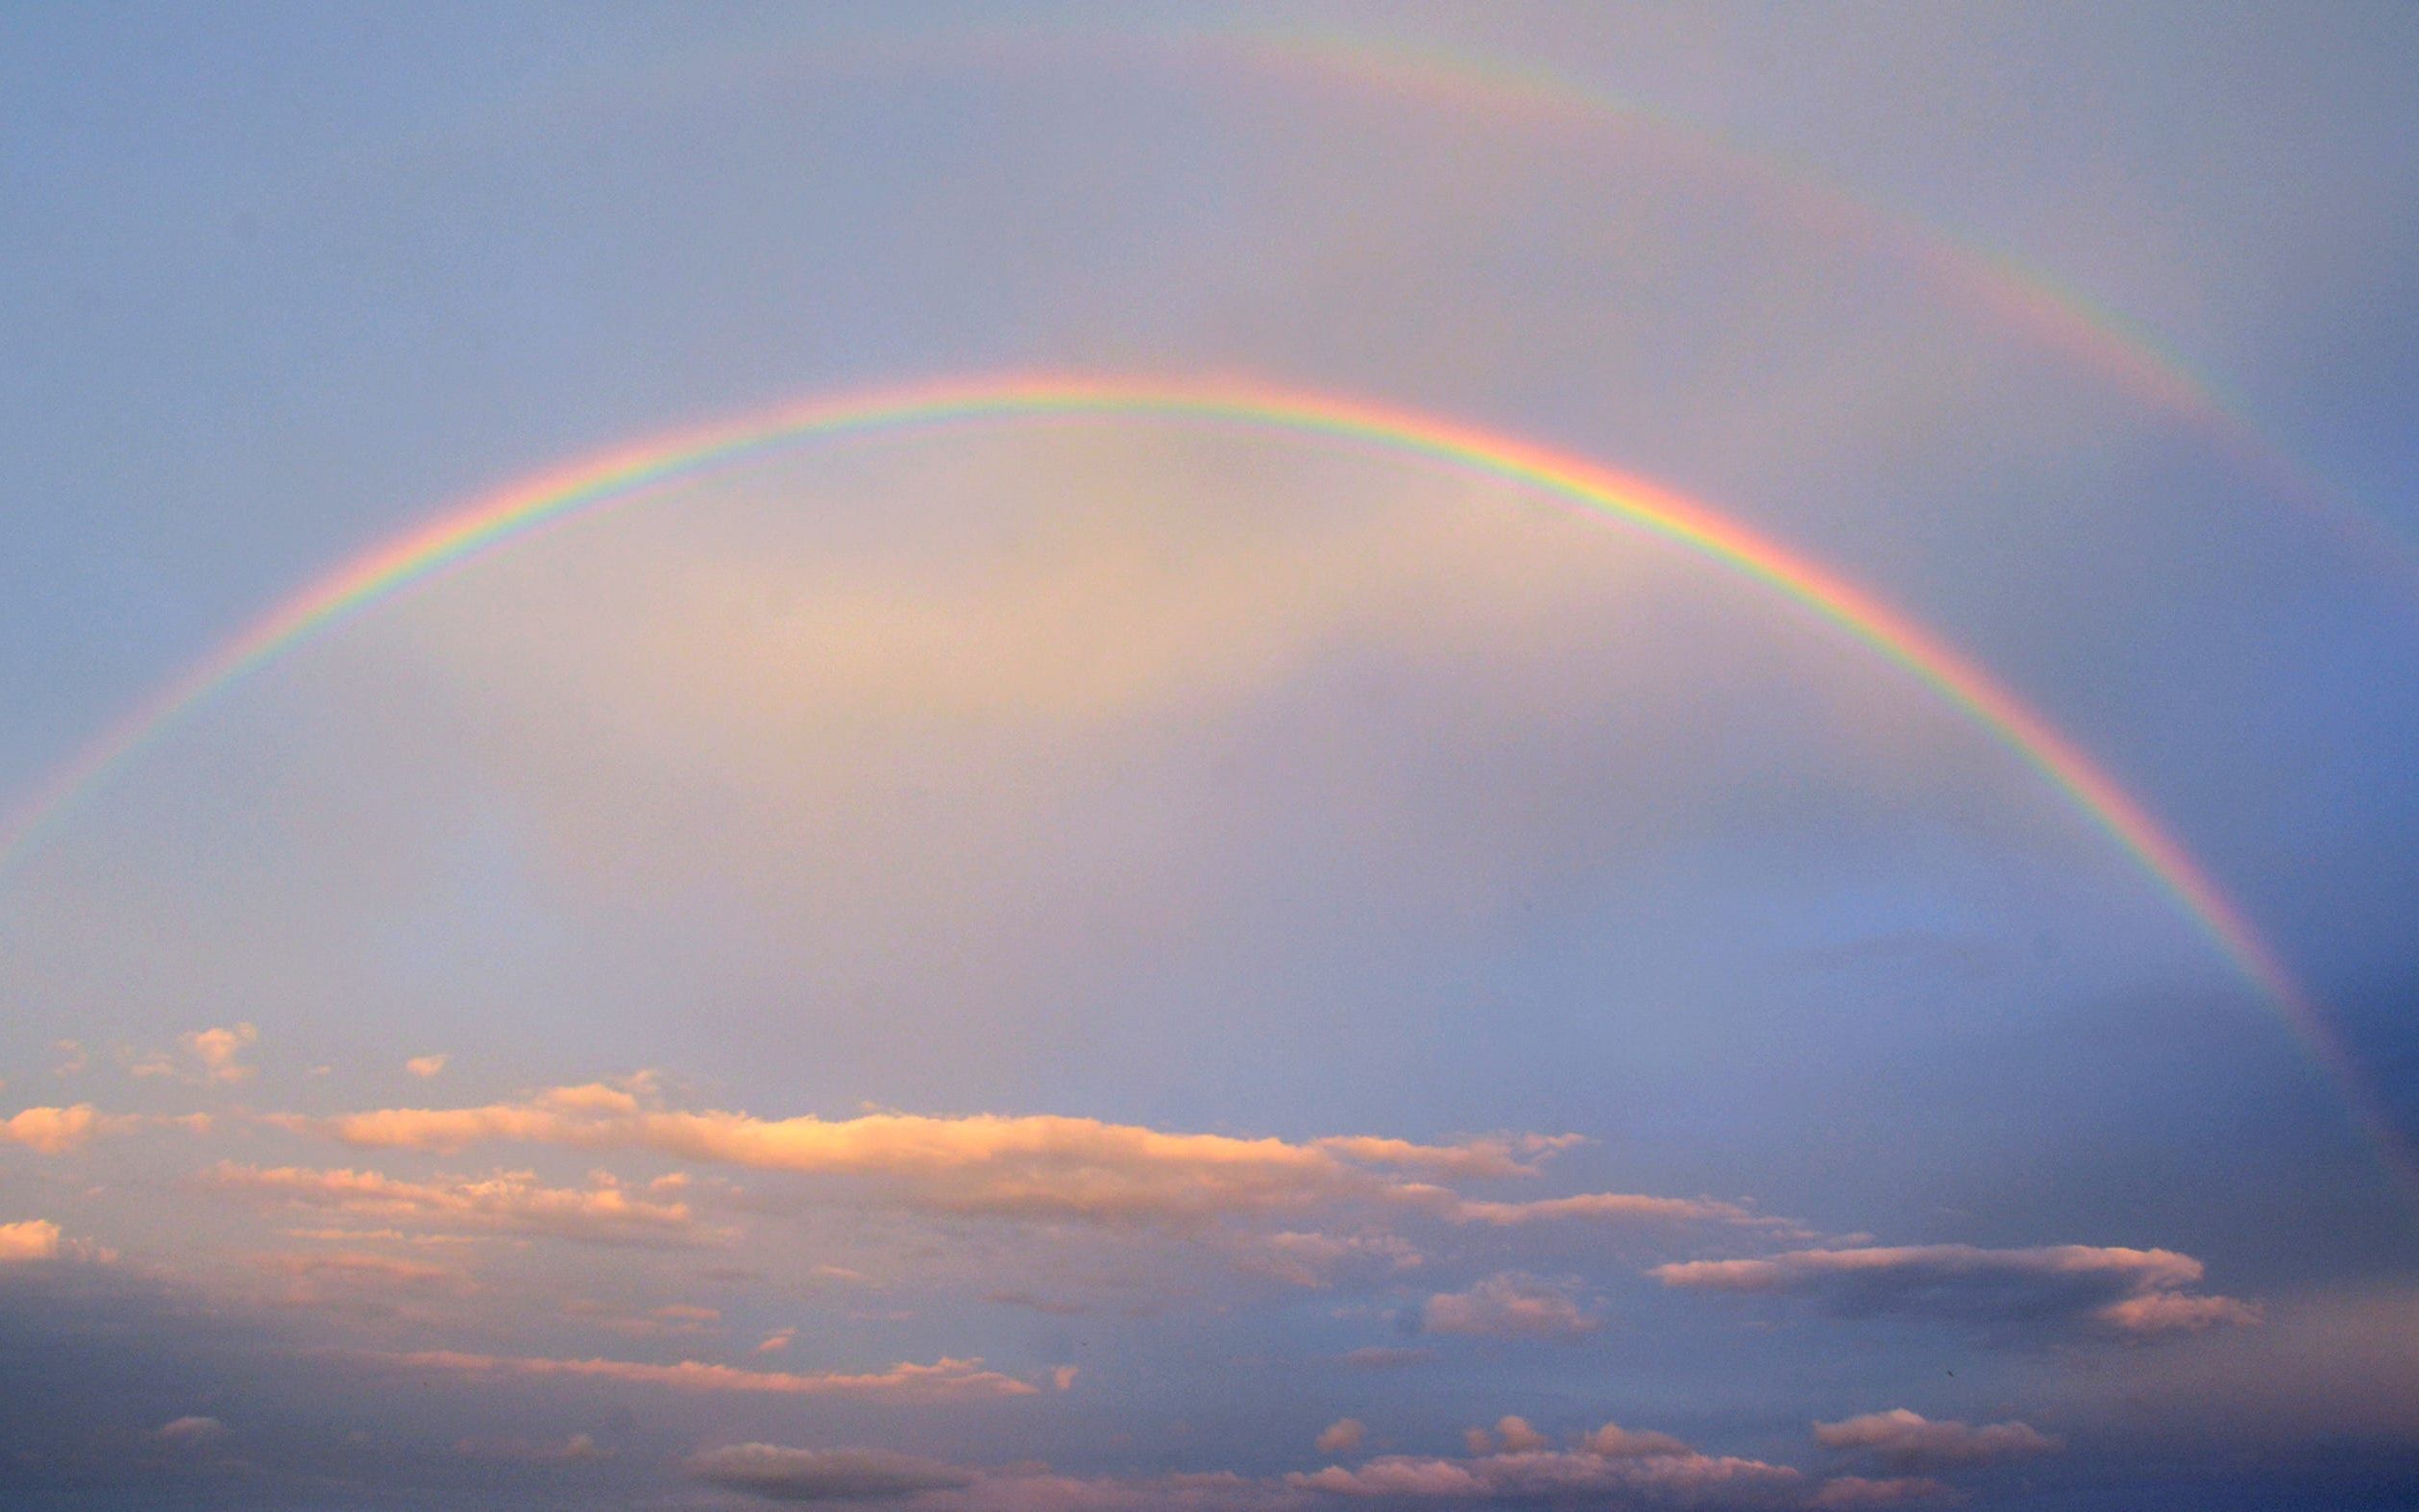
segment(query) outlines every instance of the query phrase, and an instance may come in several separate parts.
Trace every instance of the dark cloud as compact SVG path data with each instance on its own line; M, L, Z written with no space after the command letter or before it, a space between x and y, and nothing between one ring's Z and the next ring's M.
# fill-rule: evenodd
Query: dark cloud
M1761 1258L1693 1261L1657 1266L1651 1273L1669 1286L1738 1294L1803 1297L1842 1316L1913 1315L1947 1319L2016 1330L2083 1329L2136 1337L2258 1324L2259 1306L2234 1298L2191 1292L2205 1272L2198 1259L2172 1251L2071 1245L1995 1250L1953 1244L1798 1251Z

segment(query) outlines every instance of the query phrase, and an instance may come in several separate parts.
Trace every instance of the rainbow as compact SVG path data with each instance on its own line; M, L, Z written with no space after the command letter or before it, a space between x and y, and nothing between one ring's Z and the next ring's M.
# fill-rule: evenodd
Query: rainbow
M2100 766L1981 666L1892 606L1820 564L1674 491L1563 452L1458 422L1379 403L1240 381L1171 381L1014 375L822 398L637 443L540 475L452 511L363 552L267 613L109 727L0 822L0 877L12 870L86 797L189 713L328 628L428 578L557 522L643 495L652 486L796 444L974 423L1062 418L1144 418L1238 427L1342 441L1517 484L1660 537L1779 593L1894 662L2039 772L2141 866L2266 997L2352 1098L2356 1113L2398 1175L2412 1168L2317 1005L2203 867Z
M1269 78L1390 93L1445 111L1587 130L1615 125L1643 128L1701 172L1728 177L1783 199L1806 222L1836 241L1870 247L1983 311L2026 341L2064 354L2202 438L2215 455L2257 487L2320 524L2350 548L2349 565L2393 574L2407 589L2419 590L2419 543L2377 510L2363 507L2269 437L2243 399L2163 345L2149 329L2071 286L1906 205L1844 184L1809 161L1707 127L1670 110L1586 83L1549 66L1428 42L1338 29L1185 21L1094 26L967 24L939 29L877 30L816 47L809 64L777 50L729 54L658 75L650 82L672 96L723 90L738 79L763 84L806 65L819 69L948 63L983 69L1084 61L1116 66L1221 64ZM592 108L626 108L634 89L626 79L581 101Z
M1960 293L2027 339L2081 361L2150 406L2183 423L2255 484L2324 524L2354 548L2359 563L2390 565L2408 586L2419 586L2419 551L2407 534L2349 499L2266 435L2242 399L2171 351L2141 325L1972 236L1889 200L1845 186L1809 162L1721 134L1641 102L1585 84L1545 65L1346 31L1246 27L1160 34L1161 45L1204 45L1267 72L1295 71L1424 99L1432 105L1590 128L1615 122L1643 126L1698 159L1704 169L1742 175L1787 196L1810 221L1843 241L1863 241L1900 258L1939 286Z

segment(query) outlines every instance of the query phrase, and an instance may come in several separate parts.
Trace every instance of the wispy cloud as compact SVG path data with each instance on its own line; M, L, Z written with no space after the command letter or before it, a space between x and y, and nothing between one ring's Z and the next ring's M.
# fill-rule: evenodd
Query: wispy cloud
M1489 1277L1463 1292L1431 1295L1423 1309L1421 1324L1424 1332L1503 1338L1570 1339L1595 1332L1602 1322L1580 1305L1568 1286L1507 1271Z
M1439 1145L1360 1134L1305 1140L1179 1133L1077 1116L980 1114L949 1116L883 1112L838 1120L807 1115L769 1119L741 1112L669 1109L642 1082L556 1087L519 1102L455 1109L388 1109L324 1119L284 1118L287 1127L318 1132L356 1147L454 1152L484 1143L531 1142L589 1149L641 1149L690 1160L873 1183L893 1202L930 1211L1041 1220L1185 1226L1237 1216L1269 1218L1356 1207L1454 1223L1503 1227L1551 1221L1692 1222L1766 1227L1777 1222L1722 1201L1591 1192L1527 1203L1472 1199L1428 1180L1441 1174L1472 1178L1534 1177L1539 1161L1573 1143L1568 1135L1496 1135Z
M2258 1305L2235 1299L2188 1292L2205 1275L2201 1261L2174 1251L2068 1245L2012 1249L1939 1245L1801 1251L1759 1258L1694 1261L1658 1266L1652 1273L1669 1286L1733 1293L1801 1296L1846 1317L1900 1312L2010 1326L2081 1324L2134 1336L2258 1323Z
M609 1359L500 1355L435 1351L385 1355L390 1364L468 1376L584 1378L697 1392L922 1398L1026 1396L1041 1390L1033 1383L982 1368L982 1360L945 1357L930 1365L899 1363L885 1371L864 1374L757 1371L696 1360L660 1364Z
M405 1181L369 1170L252 1166L223 1161L205 1174L207 1183L266 1201L332 1210L356 1219L550 1236L597 1243L672 1245L715 1242L724 1233L700 1223L685 1202L655 1200L623 1187L600 1174L589 1188L545 1186L529 1172L501 1172L487 1177Z

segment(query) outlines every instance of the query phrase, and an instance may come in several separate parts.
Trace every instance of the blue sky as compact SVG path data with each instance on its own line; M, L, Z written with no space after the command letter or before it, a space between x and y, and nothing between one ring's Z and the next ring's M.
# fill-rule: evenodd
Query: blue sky
M0 873L0 1489L24 1505L2334 1507L2419 1497L2419 1218L2332 1073L2145 869L2036 770L1889 659L1741 575L1507 482L1292 433L1131 416L911 429L705 471L487 554L342 622L159 733ZM497 7L478 12L21 8L0 40L0 424L12 549L0 555L0 792L24 794L260 612L443 508L610 448L800 398L1014 371L1266 382L1417 410L1656 480L1862 584L2016 690L2178 836L2306 986L2400 1139L2414 1139L2419 691L2419 28L2398 9L1285 7ZM2105 315L2097 338L2024 317L2046 287ZM2223 397L2219 421L2140 379L2151 359Z

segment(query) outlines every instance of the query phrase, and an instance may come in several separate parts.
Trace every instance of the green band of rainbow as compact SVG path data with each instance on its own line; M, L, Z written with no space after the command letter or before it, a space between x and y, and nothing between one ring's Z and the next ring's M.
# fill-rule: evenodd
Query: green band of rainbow
M653 484L797 442L970 422L1049 417L1151 417L1224 424L1348 441L1516 483L1655 534L1772 588L1896 663L2040 772L2136 860L2262 992L2351 1098L2356 1114L2398 1176L2413 1168L2318 1008L2236 906L2182 846L2095 762L1980 666L1904 615L1822 566L1690 499L1579 458L1456 422L1376 403L1242 382L1175 382L1021 375L832 397L637 444L543 475L453 511L360 555L276 608L122 719L61 768L0 826L0 874L8 871L87 793L185 714L314 634L412 584L557 520L639 494Z

